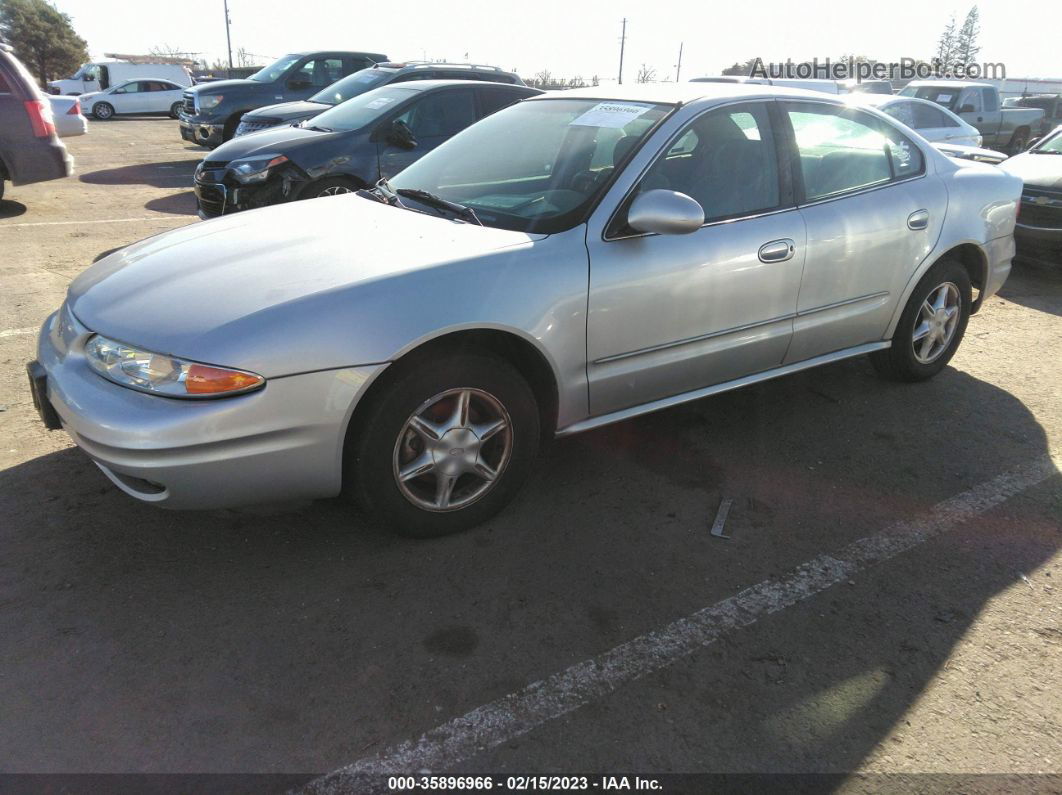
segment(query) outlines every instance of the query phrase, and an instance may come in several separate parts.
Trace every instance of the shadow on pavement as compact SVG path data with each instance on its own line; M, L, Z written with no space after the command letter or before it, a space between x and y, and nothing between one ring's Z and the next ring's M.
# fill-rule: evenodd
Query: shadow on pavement
M10 200L0 200L0 219L17 217L23 215L27 210L27 206L21 202Z
M1053 293L1057 293L1062 283L1062 254L1054 265L1043 261L1016 258L1013 264L1011 276L999 292L1000 297L1030 308L1056 315L1062 315L1062 304Z
M79 178L81 182L91 184L114 185L140 184L155 187L175 189L191 185L195 163L187 159L160 163L135 164L109 169L103 169L82 174Z
M901 385L878 381L860 359L748 388L554 443L517 501L500 518L464 534L432 542L409 542L367 525L340 499L273 511L166 512L133 501L115 490L79 450L65 449L0 472L1 546L0 633L9 652L0 699L4 770L324 771L419 734L458 715L881 529L1046 453L1046 434L1024 405L1008 392L951 368L927 384ZM989 514L876 570L735 634L634 685L467 764L468 769L581 770L845 771L853 769L917 700L989 600L1056 553L1061 539L1040 515L1019 506L1015 523ZM726 542L708 536L710 519L723 496L734 498Z
M153 199L145 203L144 207L150 211L183 215L197 215L197 205L194 191L186 191L181 193L173 194L164 197Z

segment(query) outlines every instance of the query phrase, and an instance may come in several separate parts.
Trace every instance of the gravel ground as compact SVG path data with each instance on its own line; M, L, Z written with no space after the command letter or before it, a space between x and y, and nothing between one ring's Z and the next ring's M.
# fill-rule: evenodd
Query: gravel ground
M182 143L173 120L141 119L91 124L90 135L69 141L78 173L67 180L9 189L0 217L0 595L0 772L323 773L386 749L483 705L902 520L917 520L938 503L1062 449L1062 269L1019 263L1006 287L975 316L952 366L930 383L903 386L878 380L865 360L843 362L557 442L546 452L518 502L489 525L437 542L402 541L370 526L341 501L210 513L161 512L120 494L63 433L47 432L34 415L24 378L39 323L60 303L67 281L107 251L196 220L189 179L202 150ZM1057 472L933 539L522 734L452 761L449 770L467 773L592 772L1062 773L1062 479ZM726 541L710 537L707 529L722 497L733 498Z

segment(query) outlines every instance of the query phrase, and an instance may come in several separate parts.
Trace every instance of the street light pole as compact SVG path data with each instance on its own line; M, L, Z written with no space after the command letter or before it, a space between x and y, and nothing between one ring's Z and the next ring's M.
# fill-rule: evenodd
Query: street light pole
M622 84L623 80L623 67L624 53L626 34L626 26L627 22L626 18L622 18L622 26L621 45L619 65L618 84Z
M228 8L228 0L224 0L224 5L228 54L229 67L230 71L234 68L232 56L230 25L230 20Z
M683 48L684 44L683 42L680 42L680 47L678 57L678 61L676 67L676 83L679 82L682 63Z

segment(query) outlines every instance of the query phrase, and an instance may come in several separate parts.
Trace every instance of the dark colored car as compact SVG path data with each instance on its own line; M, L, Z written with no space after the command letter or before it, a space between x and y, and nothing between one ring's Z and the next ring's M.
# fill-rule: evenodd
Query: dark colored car
M14 56L10 47L0 43L0 198L3 198L5 181L10 181L14 186L67 177L72 173L73 161L57 137L50 103L39 91L35 82L21 63Z
M195 188L201 216L208 217L294 200L349 192L372 186L382 177L392 176L472 123L523 98L543 92L524 86L458 80L454 81L422 81L390 85L361 94L297 126L285 126L234 139L210 154L195 170Z
M1062 126L1027 150L1004 161L999 168L1021 178L1024 184L1019 213L1014 232L1018 255L1040 260L1056 265L1062 264Z
M287 102L263 107L244 115L235 133L237 137L281 124L290 124L310 118L353 97L385 85L414 80L463 79L520 85L524 82L515 74L493 66L421 62L391 63L379 63L350 75L303 101Z
M184 139L211 149L232 138L242 116L249 111L281 101L304 100L348 75L387 58L379 53L336 51L289 53L246 79L223 80L195 85L183 93L183 108L180 118L180 135Z

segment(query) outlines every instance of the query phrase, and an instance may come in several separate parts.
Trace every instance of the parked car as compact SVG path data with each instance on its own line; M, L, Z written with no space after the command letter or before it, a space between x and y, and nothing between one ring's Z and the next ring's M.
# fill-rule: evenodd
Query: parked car
M387 59L384 54L340 51L290 53L245 79L222 80L197 85L184 92L182 113L180 119L180 133L183 139L212 149L232 138L243 114L267 105L306 99L347 75Z
M1038 131L1044 115L1042 109L1001 107L998 89L991 84L956 80L913 81L900 91L900 96L915 97L932 101L955 113L966 122L976 127L981 134L983 145L990 148L1005 149L1011 153L1023 151L1031 138L1034 130Z
M101 91L134 79L159 79L185 87L193 85L192 75L185 66L171 63L137 63L119 60L106 60L84 64L69 78L48 82L49 92L60 95L79 95Z
M1004 108L1038 108L1044 110L1044 116L1039 130L1032 133L1036 137L1040 137L1050 132L1062 123L1062 95L1056 94L1041 94L1027 96L1007 98L1003 103Z
M162 114L177 118L182 106L184 88L167 80L155 79L140 79L121 83L106 90L82 95L80 99L83 106L94 118L107 121L117 115L139 115Z
M1062 126L1058 126L1048 135L1025 152L1008 159L1000 166L1003 170L1022 179L1024 184L1020 210L1015 231L1018 253L1029 258L1045 260L1054 265L1062 264Z
M471 126L370 192L273 207L162 233L101 259L72 281L64 305L43 324L30 382L47 425L64 428L121 490L155 506L206 508L272 499L330 497L345 489L400 533L438 536L482 522L508 503L528 474L542 438L568 435L806 368L868 353L884 376L915 382L943 370L963 337L969 315L998 290L1010 271L1021 180L993 166L948 158L874 109L851 107L832 96L755 85L690 83L580 88L530 97Z
M88 133L88 123L81 111L81 105L78 97L70 96L51 96L47 97L52 109L52 113L57 134L61 138L78 136Z
M235 137L282 124L289 125L312 117L354 97L385 85L416 80L460 79L524 85L523 81L514 73L504 71L497 67L469 64L429 63L422 62L404 63L385 62L376 64L347 76L305 100L269 105L244 114L235 132Z
M3 199L5 182L9 181L15 186L66 177L73 172L73 160L57 137L54 118L51 105L37 87L36 83L8 45L0 43L0 199Z
M887 80L864 80L848 79L844 80L824 79L772 78L728 75L693 78L689 82L721 82L750 83L792 88L799 88L833 94L847 94L851 93L892 95L891 83Z
M978 130L945 108L933 102L916 98L877 94L862 94L853 97L851 101L875 107L909 127L915 130L927 140L934 143L940 142L973 147L982 147L982 136Z
M522 86L455 80L450 81L422 81L385 86L357 96L296 127L282 127L234 139L215 150L197 167L194 183L201 216L207 217L299 199L321 197L371 187L382 177L393 175L472 123L520 99L543 92Z
M1007 160L1010 156L1004 153L993 150L950 143L933 143L934 148L950 157L997 165Z

